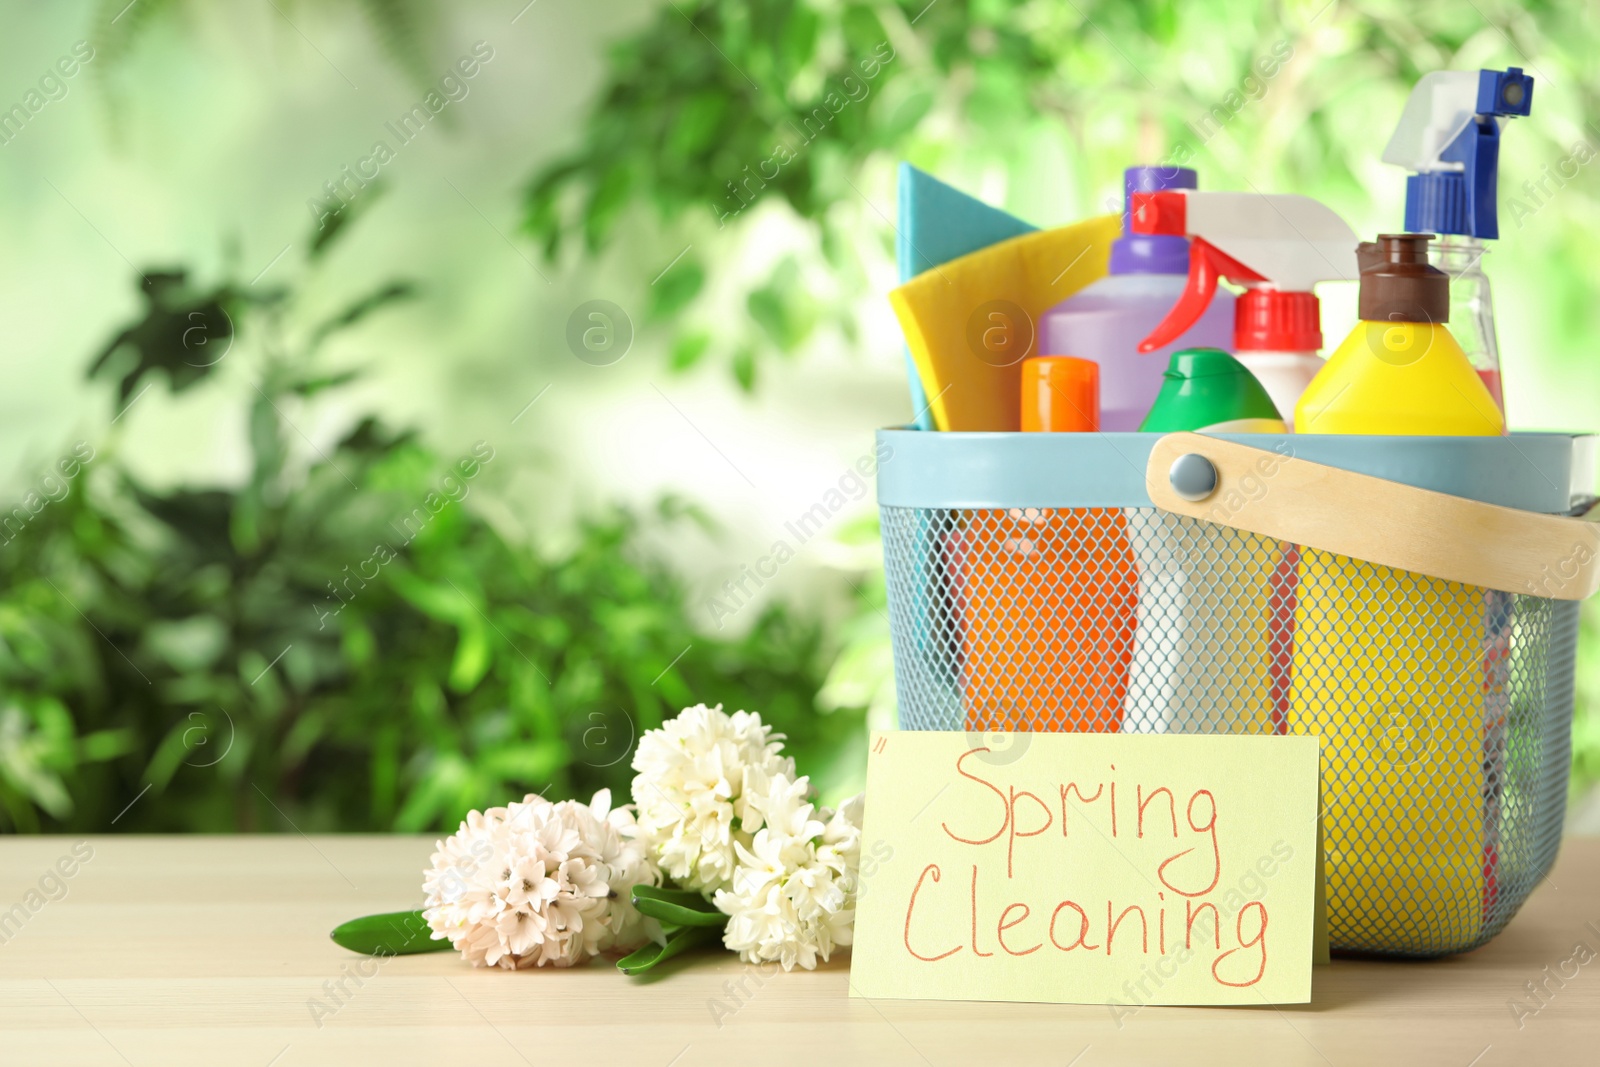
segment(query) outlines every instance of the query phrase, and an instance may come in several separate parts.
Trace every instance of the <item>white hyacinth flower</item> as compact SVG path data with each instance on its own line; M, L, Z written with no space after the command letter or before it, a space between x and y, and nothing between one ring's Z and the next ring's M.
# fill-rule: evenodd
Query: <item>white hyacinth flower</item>
M469 814L455 834L439 843L423 882L428 904L424 913L436 939L447 939L472 964L510 969L544 965L569 966L606 951L627 951L660 934L658 925L640 915L631 904L631 888L637 884L660 884L660 874L628 808L611 809L609 791L600 791L591 805L569 800L556 805L532 793L519 803Z
M761 779L762 790L748 797L749 808L760 813L765 825L755 832L748 846L741 842L734 845L739 862L729 887L715 892L715 904L730 917L723 944L749 963L778 962L786 971L798 966L809 970L828 958L835 947L851 944L860 859L862 799L859 795L835 811L811 804L809 778L780 773Z
M631 786L641 831L649 836L662 870L682 886L708 893L731 886L739 860L738 848L749 848L766 817L765 809L751 805L751 797L765 796L772 776L794 780L794 761L781 755L782 741L755 713L738 711L731 715L702 704L687 709L661 728L643 733L631 765L637 773Z

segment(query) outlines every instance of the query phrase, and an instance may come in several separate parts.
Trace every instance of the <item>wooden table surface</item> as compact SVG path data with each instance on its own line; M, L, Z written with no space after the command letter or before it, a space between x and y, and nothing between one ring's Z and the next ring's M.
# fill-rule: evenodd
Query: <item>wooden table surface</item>
M1112 1064L1490 1065L1597 1062L1600 1046L1600 959L1573 946L1600 952L1600 840L1570 838L1551 877L1497 941L1471 955L1422 965L1339 960L1316 972L1312 1004L1289 1008L1146 1008L1118 1022L1105 1007L851 1000L846 962L758 981L726 952L686 957L653 981L626 980L608 964L509 973L473 969L449 953L366 961L331 944L326 931L347 917L416 905L431 840L409 837L242 837L9 838L0 847L0 1064L289 1067L313 1064L578 1064L698 1067L703 1064L781 1065L1032 1063L1079 1067ZM1543 980L1553 994L1541 1010L1517 1020L1509 1004L1535 1005L1524 983Z

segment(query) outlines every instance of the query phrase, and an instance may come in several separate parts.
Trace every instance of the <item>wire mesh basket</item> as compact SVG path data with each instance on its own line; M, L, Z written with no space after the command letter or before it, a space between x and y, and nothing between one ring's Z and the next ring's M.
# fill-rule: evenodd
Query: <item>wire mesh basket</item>
M1330 945L1340 951L1432 957L1478 947L1502 929L1555 861L1566 801L1578 601L1594 580L1582 551L1568 547L1565 567L1553 546L1590 544L1594 526L1531 512L1568 513L1587 477L1586 438L1485 439L1464 451L1521 449L1502 462L1537 469L1498 483L1457 446L1455 459L1416 439L1394 451L1322 438L1323 464L1195 435L1009 435L1038 441L1003 442L1000 435L885 433L892 450L880 473L880 505L900 722L902 729L1317 734L1322 746L1323 837ZM1389 529L1366 559L1336 550L1353 542L1327 532L1328 517L1353 501L1368 500L1360 526L1417 521L1406 500L1568 525L1516 529L1521 542L1548 540L1556 565L1508 581L1481 550L1440 562L1437 530L1408 546ZM1185 499L1168 481L1169 466L1203 451L1214 475L1211 493ZM1022 449L1058 469L1010 472ZM1380 522L1375 484L1402 498ZM1259 491L1229 500L1254 471ZM1309 472L1319 490L1308 500L1297 479ZM1343 490L1316 480L1331 471L1350 482Z

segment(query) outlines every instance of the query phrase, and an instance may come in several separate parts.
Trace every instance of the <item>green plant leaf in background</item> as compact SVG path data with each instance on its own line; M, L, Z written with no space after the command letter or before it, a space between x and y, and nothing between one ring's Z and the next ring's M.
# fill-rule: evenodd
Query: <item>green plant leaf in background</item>
M680 312L698 295L705 281L705 270L698 260L687 258L671 266L652 283L649 313L653 320L670 319Z
M387 57L419 87L427 87L438 74L428 43L435 30L438 5L430 0L348 0L349 4L361 11ZM98 76L103 79L111 74L161 19L193 14L183 0L98 0L91 22L90 42L96 50ZM271 0L285 32L300 33L292 17L300 19L315 6L300 0Z
M125 369L119 387L119 400L126 403L138 382L153 371L163 373L172 392L182 392L204 379L223 357L234 342L235 322L251 302L271 298L245 296L245 291L226 285L198 292L189 284L186 270L150 270L141 277L145 307L144 317L117 334L89 366L91 377L111 369L131 353L135 361Z
M311 318L300 311L326 261L326 245L284 289L246 297L230 282L200 287L181 269L141 279L148 307L93 363L94 378L115 377L119 401L164 378L173 390L209 388L221 358L198 359L189 310L230 308L229 340L260 384L242 394L251 464L240 485L148 487L122 471L108 448L0 547L0 825L31 831L181 831L449 829L467 812L532 792L584 797L604 787L625 798L631 778L628 756L640 733L701 700L760 710L802 762L831 767L834 751L860 748L862 716L816 716L814 698L828 666L821 624L779 605L758 616L748 631L732 638L701 633L682 582L647 545L664 529L708 530L702 510L670 497L649 513L607 507L577 520L576 535L558 552L508 538L459 498L462 485L504 478L487 442L444 457L365 414L328 449L304 451L290 417L341 392L356 372L317 368L320 348L358 324L424 296L402 281L374 285L341 310Z

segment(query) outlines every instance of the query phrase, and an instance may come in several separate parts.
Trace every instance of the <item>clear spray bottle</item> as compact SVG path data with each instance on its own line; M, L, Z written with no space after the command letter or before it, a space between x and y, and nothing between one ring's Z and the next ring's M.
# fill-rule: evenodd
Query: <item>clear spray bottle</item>
M1490 283L1482 264L1490 240L1498 239L1497 180L1500 133L1506 119L1530 114L1534 79L1514 66L1503 71L1435 72L1425 75L1413 90L1382 159L1408 170L1405 222L1407 231L1440 235L1431 250L1432 264L1450 276L1450 330L1498 406L1505 410Z

